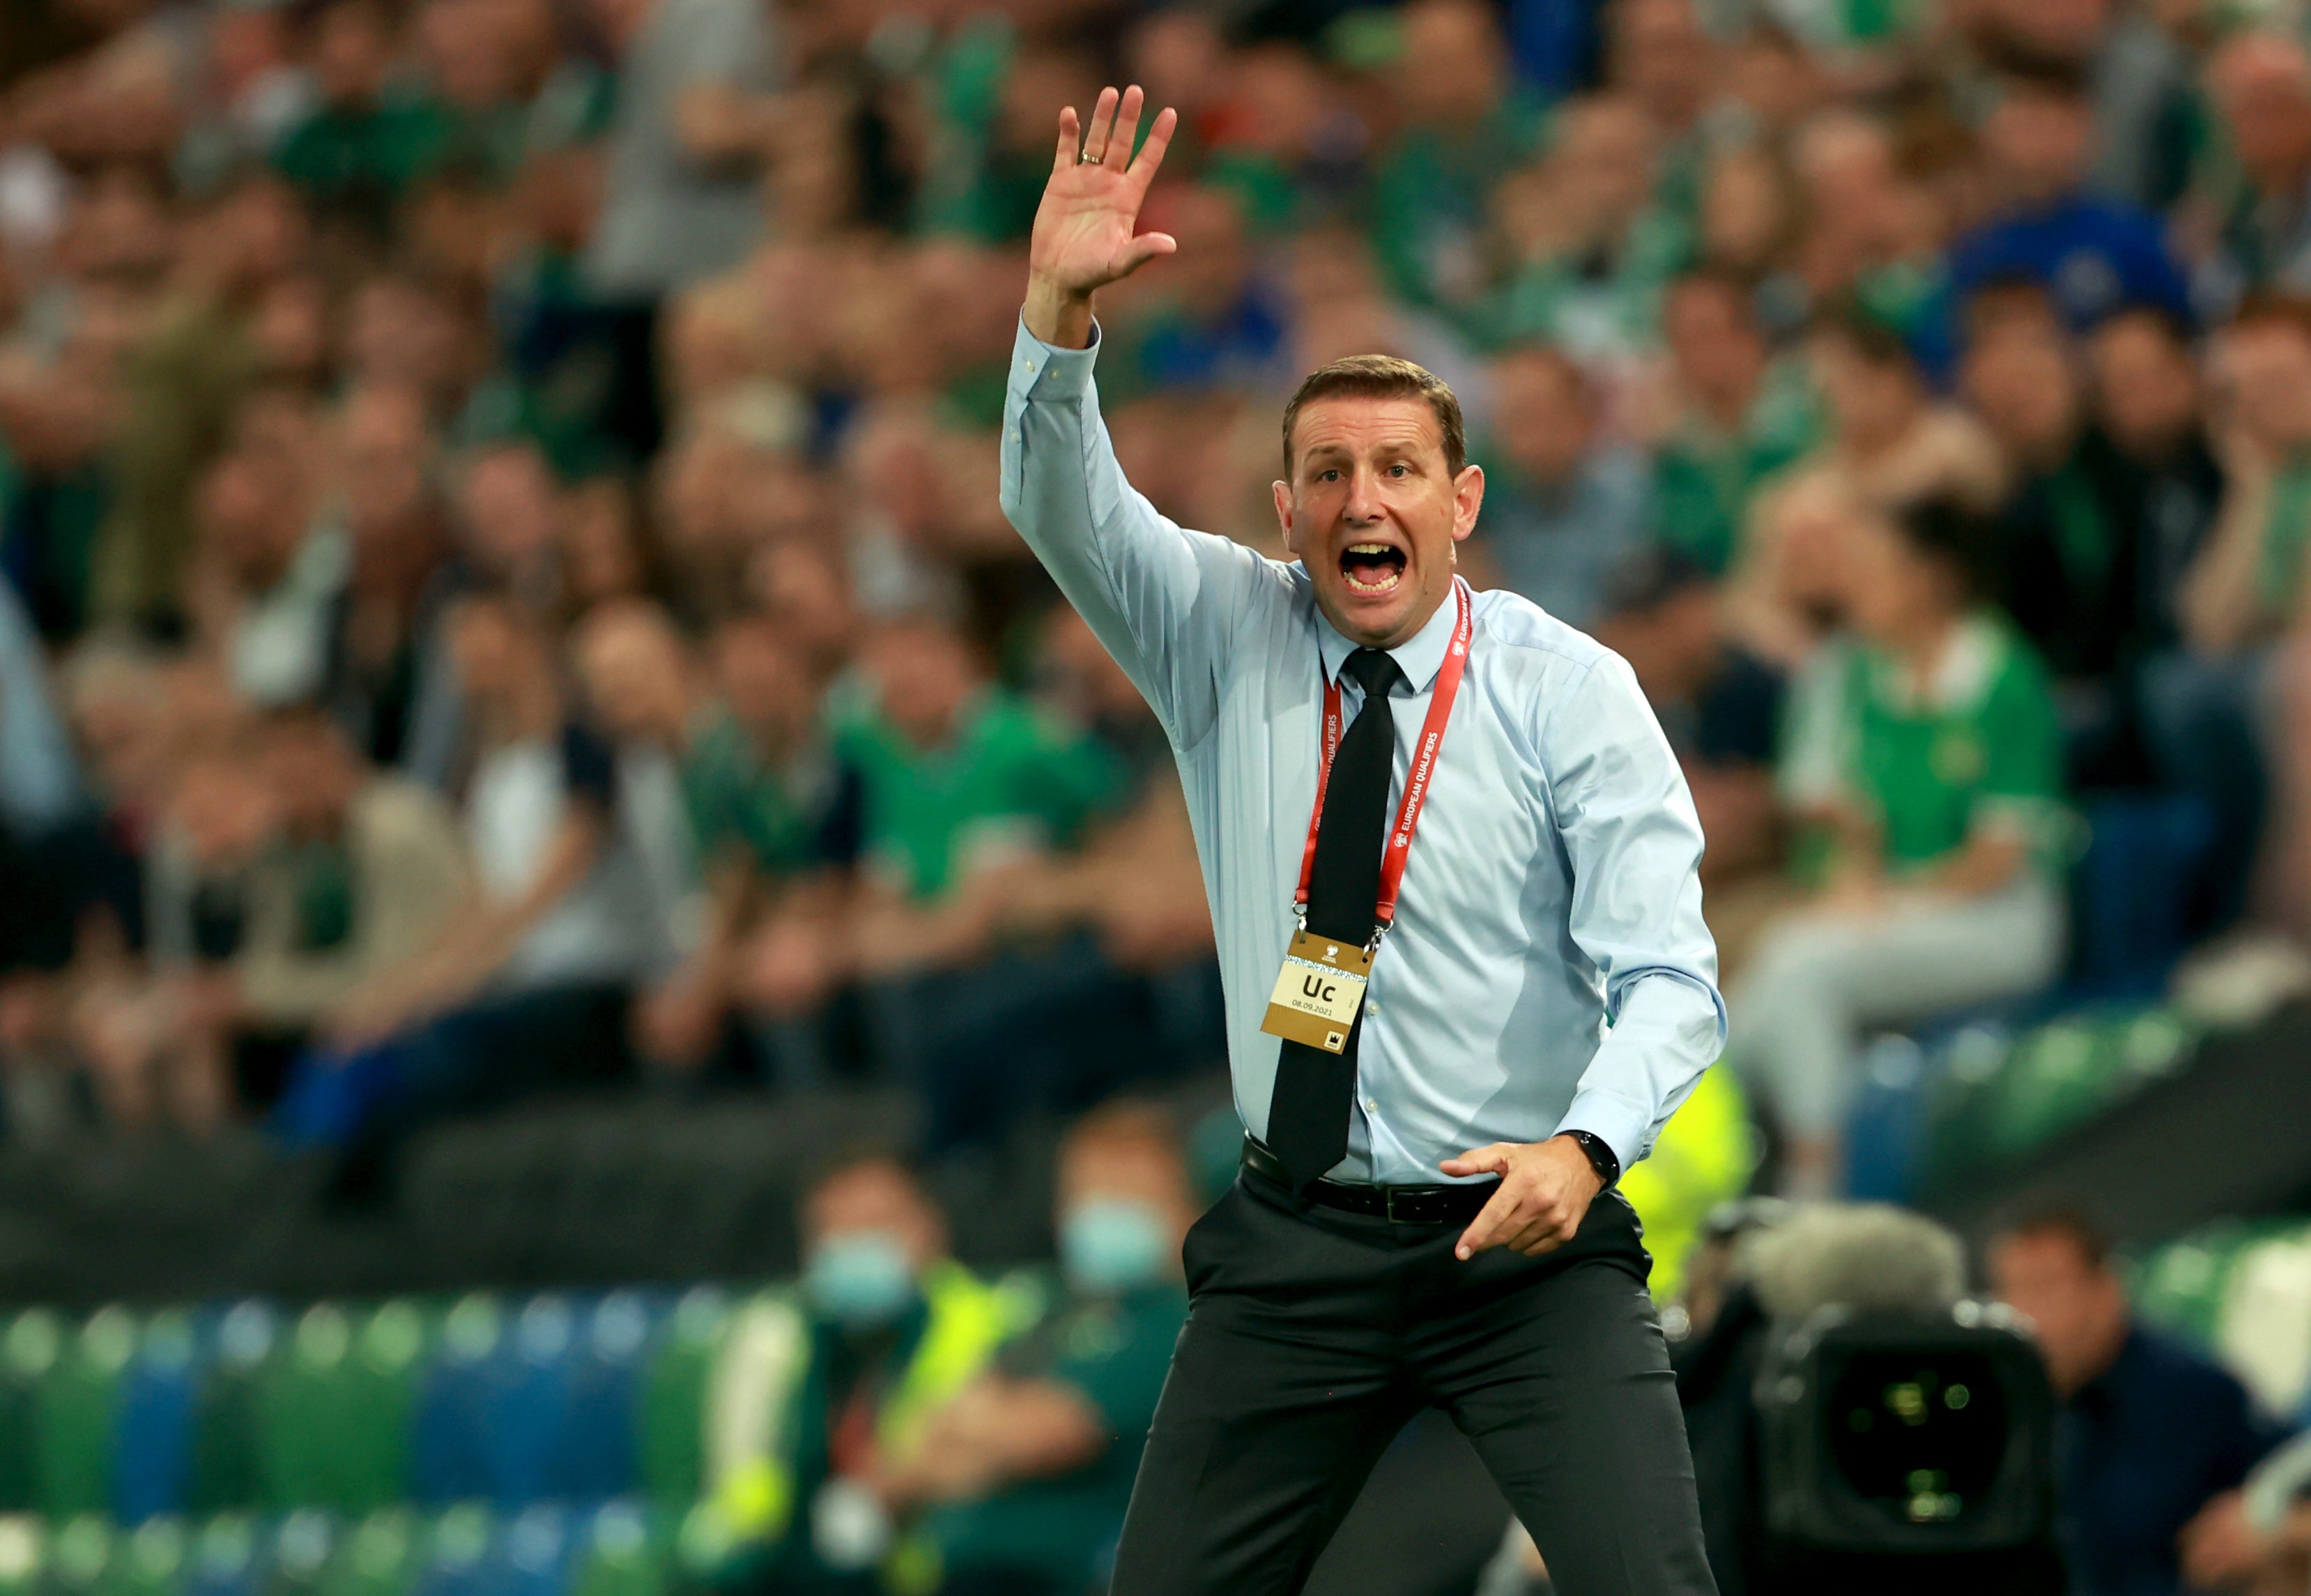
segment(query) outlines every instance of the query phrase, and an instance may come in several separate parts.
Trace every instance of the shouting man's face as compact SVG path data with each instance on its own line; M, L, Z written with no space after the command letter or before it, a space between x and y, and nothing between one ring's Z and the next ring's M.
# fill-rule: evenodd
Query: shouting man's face
M1483 495L1483 472L1472 464L1452 471L1436 414L1425 399L1337 397L1312 400L1298 414L1291 441L1291 480L1273 484L1277 509L1286 545L1307 566L1320 608L1342 635L1367 647L1393 648L1419 631L1450 591L1457 543L1473 531Z

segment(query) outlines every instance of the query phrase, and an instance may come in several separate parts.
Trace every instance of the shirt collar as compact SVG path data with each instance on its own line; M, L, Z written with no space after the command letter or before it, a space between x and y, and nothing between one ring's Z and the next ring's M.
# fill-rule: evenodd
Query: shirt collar
M1417 632L1389 651L1402 673L1413 695L1427 690L1435 679L1449 649L1457 617L1458 604L1452 590ZM1337 682L1347 658L1360 646L1339 632L1318 606L1317 614L1321 667L1328 680ZM1454 577L1453 586L1456 590L1461 579Z

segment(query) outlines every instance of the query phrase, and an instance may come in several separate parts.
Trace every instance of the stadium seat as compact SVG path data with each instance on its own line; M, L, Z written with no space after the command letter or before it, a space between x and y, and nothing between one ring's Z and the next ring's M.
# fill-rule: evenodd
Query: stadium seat
M36 1497L39 1509L54 1520L110 1513L113 1504L111 1490L115 1420L123 1379L136 1347L136 1322L126 1310L117 1305L102 1308L76 1328L65 1330L38 1388L35 1413Z
M504 1339L504 1309L494 1296L475 1293L458 1300L444 1317L435 1355L421 1375L411 1434L411 1487L416 1501L440 1507L490 1495L496 1356Z
M610 1503L596 1512L587 1528L585 1542L575 1555L568 1589L571 1596L664 1596L668 1585L666 1569L666 1548L645 1512L632 1503Z
M265 1372L287 1326L271 1305L250 1299L232 1304L216 1319L213 1350L196 1400L193 1427L189 1507L197 1513L253 1509L263 1501L263 1482L258 1447L258 1391Z
M418 1580L427 1527L407 1509L395 1508L375 1513L343 1534L319 1586L319 1596L406 1596Z
M136 1351L120 1389L112 1441L112 1512L122 1523L135 1525L161 1514L184 1513L189 1503L195 1437L205 1359L192 1316L180 1309L157 1313L140 1330Z
M257 1391L257 1452L263 1504L278 1511L310 1505L356 1515L406 1499L408 1487L408 1441L417 1366L430 1337L423 1312L413 1302L396 1298L360 1315L337 1304L323 1303L308 1309L267 1357Z
M29 1513L37 1507L38 1473L37 1412L39 1387L60 1351L64 1330L62 1320L49 1310L35 1308L15 1314L0 1335L0 1513Z
M571 1368L560 1436L548 1481L550 1495L569 1502L591 1502L630 1495L641 1487L639 1435L644 1373L664 1314L663 1303L639 1292L614 1292L589 1304L582 1315Z
M662 1512L684 1513L700 1496L702 1478L703 1407L712 1364L729 1319L728 1298L717 1288L703 1286L686 1294L674 1308L642 1382L639 1445L641 1482L646 1494Z
M496 1527L488 1510L477 1504L467 1504L450 1508L433 1522L426 1538L416 1579L411 1589L414 1596L498 1596L497 1578L501 1569L493 1556Z
M492 1556L491 1596L563 1596L584 1523L559 1504L536 1504L527 1508L501 1526Z
M237 1513L219 1515L201 1524L191 1538L182 1588L185 1596L259 1596L266 1588L259 1524L249 1514Z

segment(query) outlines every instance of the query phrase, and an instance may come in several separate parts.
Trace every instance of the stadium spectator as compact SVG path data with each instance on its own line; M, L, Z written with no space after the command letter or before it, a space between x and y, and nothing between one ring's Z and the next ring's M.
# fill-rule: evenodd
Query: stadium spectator
M715 1415L715 1499L741 1548L733 1558L732 1582L804 1596L873 1596L893 1569L936 1569L929 1546L912 1533L903 1535L881 1497L883 1481L915 1470L936 1434L933 1416L984 1369L1000 1344L1024 1325L1023 1303L980 1281L948 1257L946 1222L907 1164L887 1151L859 1149L836 1156L810 1180L800 1208L804 1252L800 1324L781 1304L754 1382Z
M1505 586L1579 628L1593 625L1609 572L1639 548L1650 533L1653 510L1646 463L1635 449L1601 442L1598 397L1585 371L1569 357L1549 346L1538 345L1506 353L1492 367L1494 434L1479 458L1489 466L1480 548Z
M2295 301L2251 302L2220 336L2214 358L2224 416L2216 446L2226 476L2219 518L2185 573L2179 605L2185 647L2158 660L2145 681L2145 718L2154 759L2167 781L2205 800L2217 819L2210 904L2202 919L2211 928L2228 926L2246 911L2275 774L2266 730L2273 686L2273 648L2302 614L2303 551L2311 525L2311 478L2301 461L2311 431L2311 406L2302 383L2311 379L2311 310Z
M2062 944L2062 896L2054 871L2061 788L2059 736L2043 665L2006 621L1981 606L1984 522L1962 507L1940 500L1851 528L1845 607L1857 639L1808 685L1824 697L1798 710L1784 759L1794 804L1813 829L1799 861L1817 887L1814 902L1762 932L1756 955L1728 999L1735 1021L1731 1055L1783 1132L1783 1187L1808 1197L1835 1190L1861 1026L2036 990L2055 974Z
M1389 288L1407 303L1461 320L1478 316L1487 286L1483 237L1495 190L1539 143L1539 117L1510 79L1507 55L1491 11L1463 0L1420 0L1400 13L1399 69L1391 78L1401 126L1378 155L1373 174L1376 250Z
M1505 179L1495 194L1492 220L1497 261L1484 281L1490 291L1478 317L1463 316L1469 336L1480 344L1548 339L1592 362L1627 362L1650 341L1663 282L1681 263L1689 243L1687 221L1658 203L1663 169L1662 133L1634 95L1605 93L1578 100L1557 113L1543 159Z
M1704 885L1715 894L1778 861L1783 824L1773 778L1785 692L1782 675L1728 636L1720 591L1698 565L1664 548L1642 553L1614 574L1595 633L1629 662L1680 763L1709 842L1704 866Z
M970 645L950 628L919 615L887 624L874 632L861 653L873 697L837 727L837 747L859 768L865 789L864 855L874 907L859 931L861 968L878 978L953 965L974 956L984 944L980 906L962 888L981 871L1076 840L1086 820L1112 798L1117 774L1104 749L1037 713L1015 695L990 683Z
M404 773L452 800L484 911L320 1027L327 1056L430 1057L472 1016L576 989L581 1078L626 1078L634 1051L704 1085L874 1080L934 1088L933 1139L961 1146L1217 1051L1201 875L1155 726L1000 520L995 426L1017 310L1016 251L1050 161L1049 120L1112 53L1184 114L1151 218L1182 246L1102 302L1106 421L1135 480L1165 514L1276 554L1269 388L1342 353L1400 353L1456 384L1493 488L1463 569L1608 633L1637 667L1703 809L1723 969L1818 883L1783 864L1805 760L1763 768L1775 674L1789 679L1801 746L1872 648L1849 614L1901 509L1952 493L2001 517L1991 593L2048 660L2071 781L2096 807L2216 818L2192 933L2311 926L2311 737L2297 554L2311 326L2272 297L2304 271L2311 65L2284 28L2217 8L2065 0L1757 7L1438 0L1358 13L1332 0L1265 0L1234 17L1039 0L995 17L720 0L318 0L307 5L20 1L0 28L0 565L32 635L1 638L0 1046L65 1070L86 993L222 990L242 953L185 963L181 898L147 893L202 835L213 888L253 888L290 859L289 818L214 800L272 785L274 718L324 710L376 783ZM1132 1016L1129 1048L1074 1038L1090 1001ZM2044 964L2035 928L2002 946L2010 972ZM54 681L72 760L28 685Z
M1653 452L1654 519L1660 536L1711 574L1722 574L1731 562L1758 486L1811 448L1818 419L1799 362L1775 358L1755 318L1749 287L1732 275L1698 271L1676 280L1663 295L1661 331L1675 371L1674 420Z
M429 653L438 657L437 624L442 593L429 585L449 552L446 515L432 475L433 440L421 396L407 387L359 388L346 397L336 417L336 468L325 514L340 528L349 546L344 586L328 623L326 675L318 696L368 756L382 763L399 763L408 746Z
M2087 83L2074 68L2051 62L2030 72L2009 71L1981 127L1987 180L1996 205L1991 219L1951 245L1945 317L1956 317L1981 287L2010 276L2037 282L2046 290L2071 330L2081 333L2127 303L2150 304L2185 320L2193 310L2182 274L2167 249L2158 218L2121 199L2094 196L2084 188L2093 148L2093 109ZM1945 351L1955 330L1946 319L1939 337Z
M205 472L196 491L198 539L187 590L196 644L222 658L234 691L253 706L275 707L302 702L318 695L326 677L331 623L344 594L351 555L343 529L316 521L303 463L281 448L249 441L233 448Z
M68 822L80 804L79 776L55 698L50 671L31 618L12 588L0 584L0 832L16 845L34 843Z
M2311 184L2311 61L2299 40L2278 30L2246 30L2225 42L2210 57L2204 74L2207 95L2230 142L2237 169L2228 184L2200 197L2214 214L2220 253L2210 263L2213 289L2233 299L2247 289L2298 293L2311 290L2311 215L2305 200L2306 184Z
M1105 1572L1187 1304L1178 1274L1182 1241L1196 1214L1175 1131L1160 1111L1122 1103L1094 1112L1072 1127L1060 1152L1055 1216L1064 1294L1038 1326L1004 1348L989 1370L928 1417L921 1447L881 1481L884 1498L895 1508L929 1507L926 1530L939 1550L945 1596L1060 1596L1094 1586Z
M1212 1052L1208 912L1192 888L1184 802L1153 715L1077 617L1068 616L1045 640L1046 678L1055 709L1004 708L1033 734L981 743L986 775L1007 781L1031 774L1042 788L1033 798L950 772L942 824L965 826L946 843L955 873L940 894L911 905L870 880L852 931L860 972L880 983L885 1063L927 1093L931 1148L996 1138L1015 1114L1033 1108L1073 1112L1116 1087ZM872 842L878 790L901 780L890 766L859 752ZM868 667L885 684L909 656L877 644ZM918 961L908 984L893 990L894 949Z
M306 1054L290 1081L282 1128L292 1142L343 1146L337 1190L363 1201L391 1192L395 1155L414 1129L446 1114L475 1110L553 1088L617 1081L633 1069L627 1029L635 990L669 972L679 955L680 906L665 859L668 824L682 838L678 790L669 773L653 793L646 748L630 748L624 761L567 700L548 641L536 624L503 595L483 591L458 600L447 624L472 723L472 763L459 813L478 890L470 906L426 948L376 982L335 1026L331 1049Z
M2029 1318L2062 1408L2057 1440L2059 1528L2074 1589L2097 1596L2164 1596L2183 1588L2180 1541L2209 1502L2235 1488L2280 1437L2280 1431L2254 1409L2237 1381L2193 1352L2137 1321L2099 1230L2076 1213L2055 1211L2022 1219L2001 1233L1989 1252L1990 1276L1998 1295Z
M1815 381L1824 398L1827 425L1821 444L1804 462L1842 472L1851 490L1875 505L1890 508L1938 495L1953 495L1986 508L2002 493L2006 480L1994 442L1970 412L1938 400L1898 332L1864 310L1829 311L1814 330L1807 346Z
M2104 459L2102 501L2120 521L2119 545L2132 567L2130 590L2119 598L2130 609L2131 630L2121 639L2122 658L2132 666L2179 645L2185 633L2181 607L2185 574L2213 528L2225 490L2224 473L2211 443L2202 379L2186 328L2156 310L2137 307L2115 315L2098 328L2089 344L2096 423L2110 447Z
M393 91L389 81L397 43L393 14L375 0L332 0L311 17L304 51L318 103L287 132L275 159L283 174L314 207L317 220L355 231L362 241L386 235L397 200L444 155L451 132L438 103Z
M2120 541L2129 527L2105 492L2109 446L2089 425L2082 362L2049 299L2032 283L2016 283L1983 289L1968 305L1969 339L1960 364L1960 384L2004 452L2012 489L1998 518L2004 570L1993 577L1993 589L2054 673L2062 724L2066 772L2073 787L2124 785L2126 718L2116 676L2121 649L2134 629L2132 551Z
M1287 383L1288 311L1275 285L1259 272L1238 199L1230 190L1199 184L1171 191L1150 216L1150 224L1174 233L1182 241L1182 266L1119 324L1115 353L1119 404L1147 389L1208 391L1220 388L1263 391Z
M233 1103L225 1023L231 988L219 975L243 946L248 912L246 871L264 850L277 823L277 803L258 775L241 742L200 747L179 765L147 863L146 926L152 958L150 976L126 966L87 971L74 1000L73 1039L108 1121L134 1131L163 1121L196 1134L211 1133L223 1121Z
M2239 1586L2280 1588L2290 1580L2299 1583L2311 1558L2311 1503L2301 1492L2307 1471L2311 1471L2311 1437L2300 1434L2265 1457L2240 1489L2216 1496L2187 1526L2183 1536L2184 1570L2192 1585L2216 1590Z
M193 544L193 484L222 448L260 370L249 323L266 287L301 263L310 237L306 218L289 191L275 180L251 175L207 202L183 227L176 269L122 361L106 511L90 554L88 612L93 621L172 629L186 615L185 565Z
M656 301L672 291L737 262L763 226L759 198L746 167L761 148L761 108L754 97L772 85L781 66L766 15L737 0L597 0L589 10L618 63L617 109L608 133L601 203L581 265L589 289L631 318L632 334L646 346Z

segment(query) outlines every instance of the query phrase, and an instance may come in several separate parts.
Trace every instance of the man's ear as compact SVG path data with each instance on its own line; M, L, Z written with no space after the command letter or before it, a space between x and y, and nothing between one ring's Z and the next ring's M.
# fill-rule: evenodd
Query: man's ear
M1290 486L1286 481L1278 480L1272 484L1273 497L1282 538L1287 551L1296 556L1301 554L1295 536Z
M1452 536L1456 542L1466 539L1474 530L1484 496L1485 476L1480 467L1472 463L1465 466L1454 480L1454 512Z

